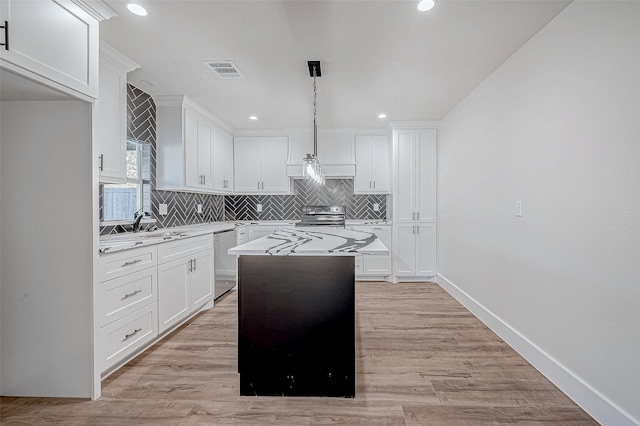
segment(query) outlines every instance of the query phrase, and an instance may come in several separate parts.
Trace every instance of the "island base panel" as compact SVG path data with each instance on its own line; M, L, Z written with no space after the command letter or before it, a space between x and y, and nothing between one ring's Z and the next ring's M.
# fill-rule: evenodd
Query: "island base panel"
M254 256L246 255L238 258L239 322L239 352L240 394L254 396L310 396L355 397L355 288L354 257L306 256Z

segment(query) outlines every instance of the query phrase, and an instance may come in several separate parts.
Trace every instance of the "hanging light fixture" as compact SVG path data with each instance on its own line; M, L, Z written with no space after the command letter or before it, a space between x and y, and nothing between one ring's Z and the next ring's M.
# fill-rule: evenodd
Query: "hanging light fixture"
M313 128L314 150L313 154L308 153L302 162L302 171L303 177L316 183L322 185L325 183L325 173L319 163L317 156L317 77L321 77L320 61L308 61L308 65L310 76L313 77Z

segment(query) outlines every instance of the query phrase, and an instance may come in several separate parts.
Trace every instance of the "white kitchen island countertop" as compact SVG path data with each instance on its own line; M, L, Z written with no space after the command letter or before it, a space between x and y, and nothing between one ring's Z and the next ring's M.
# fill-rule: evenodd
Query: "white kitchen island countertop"
M281 230L269 235L229 249L228 254L235 255L312 255L335 256L378 255L389 255L389 249L371 232L329 227L297 227L291 230Z

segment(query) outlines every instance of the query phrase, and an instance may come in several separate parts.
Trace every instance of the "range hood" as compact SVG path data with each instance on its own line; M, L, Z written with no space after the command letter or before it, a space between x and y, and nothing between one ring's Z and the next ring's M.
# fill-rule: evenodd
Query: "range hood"
M354 146L355 131L350 129L344 130L326 130L318 129L318 158L325 172L327 179L350 178L355 177L355 150ZM303 178L302 169L300 161L310 149L313 149L313 129L289 129L289 154L287 164L287 176L294 178Z

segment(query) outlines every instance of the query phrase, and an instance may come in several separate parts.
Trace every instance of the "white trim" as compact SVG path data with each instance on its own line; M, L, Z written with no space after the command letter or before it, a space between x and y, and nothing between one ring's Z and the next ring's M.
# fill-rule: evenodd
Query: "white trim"
M113 17L119 16L108 4L101 0L70 0L75 4L81 8L99 22L109 19Z
M640 425L640 420L635 419L615 404L552 357L530 340L501 319L441 274L437 274L437 284L452 296L493 331L563 392L597 421L603 425L629 426Z
M136 69L141 67L140 65L128 57L117 50L107 43L100 39L100 58L107 60L115 65L127 73L131 72Z
M430 129L439 129L440 125L440 121L397 121L395 122L389 122L387 129L390 130L407 130Z

